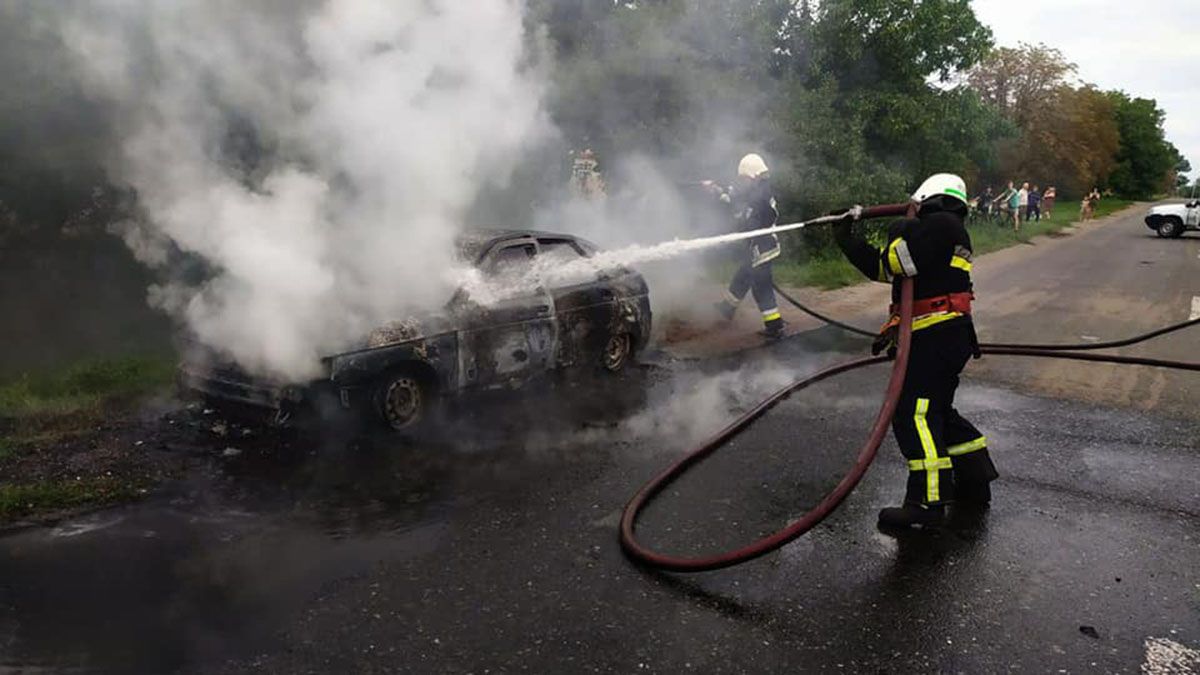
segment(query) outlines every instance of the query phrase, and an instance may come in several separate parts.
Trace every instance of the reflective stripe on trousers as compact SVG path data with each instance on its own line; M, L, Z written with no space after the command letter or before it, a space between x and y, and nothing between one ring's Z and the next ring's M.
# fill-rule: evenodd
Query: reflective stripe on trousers
M926 419L930 401L925 398L918 398L914 414L915 425L924 454L924 459L910 460L909 465L910 470L917 471L926 471L926 500L931 503L940 501L940 481L939 470L952 469L952 463L949 457L938 457L937 449Z
M951 446L947 450L947 454L951 456L959 456L987 448L987 440L985 436L980 436L974 440Z
M951 446L946 450L948 457L938 457L925 418L929 402L925 399L919 399L915 419L918 432L926 457L919 460L910 460L908 464L911 471L928 471L926 487L926 497L929 502L940 501L940 477L937 471L954 468L952 457L961 456L987 448L987 440L985 436L981 436L971 441Z

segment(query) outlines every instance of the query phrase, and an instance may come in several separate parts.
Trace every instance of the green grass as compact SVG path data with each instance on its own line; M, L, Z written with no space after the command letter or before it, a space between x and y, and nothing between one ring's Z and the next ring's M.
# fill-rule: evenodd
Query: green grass
M156 355L95 359L79 362L57 370L28 373L0 382L0 463L16 455L19 447L58 441L90 429L103 413L105 407L113 402L141 397L168 388L173 381L175 370L174 357Z
M775 264L772 269L776 282L783 286L793 286L798 287L807 286L825 289L833 289L856 284L865 281L862 273L846 261L844 257L828 257L822 256L803 263L787 261Z
M969 227L975 254L979 255L1019 244L1028 243L1033 237L1055 233L1079 221L1079 201L1070 201L1057 204L1052 218L1044 218L1039 222L1022 222L1020 232L1014 232L1010 223L1004 226L987 223L974 224ZM1103 199L1095 209L1095 218L1101 218L1130 206L1134 201L1111 199Z
M175 362L171 357L157 355L99 359L80 362L58 370L24 374L0 383L0 417L27 417L37 415L65 415L94 408L109 400L145 395L168 387L174 378Z
M980 255L1019 244L1028 243L1033 237L1055 233L1079 221L1079 201L1059 201L1051 218L1044 218L1039 222L1022 223L1020 232L1014 232L1010 224L980 223L968 225L975 254ZM773 266L774 276L778 283L787 286L810 286L828 290L856 284L865 281L864 276L838 253L823 253L806 262L779 261ZM1100 218L1125 208L1135 203L1129 200L1103 199L1096 208L1095 217Z
M10 474L0 484L0 523L27 516L87 506L107 505L134 497L140 487L137 480L130 481L111 474L48 479L59 461L57 452L21 454L23 449L27 450L91 432L98 421L114 406L167 388L174 379L175 358L164 355L93 359L72 364L56 370L23 374L0 383L0 475ZM22 480L22 469L32 469L25 476Z
M137 486L123 484L111 478L93 478L84 480L44 482L18 485L0 485L0 522L5 522L25 515L89 505L101 505L129 499L137 494Z

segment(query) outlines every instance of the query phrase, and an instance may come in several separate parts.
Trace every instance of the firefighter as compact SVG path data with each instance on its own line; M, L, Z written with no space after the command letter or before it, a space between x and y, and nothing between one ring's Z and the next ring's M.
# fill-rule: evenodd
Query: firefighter
M739 304L749 290L753 295L764 322L763 334L769 341L782 337L786 325L779 311L773 287L771 264L782 253L778 236L772 233L755 237L744 243L739 243L739 266L721 302L717 303L717 310L727 322L731 320ZM772 227L777 223L778 212L769 181L769 169L760 155L751 153L744 156L739 162L736 182L731 188L725 189L708 180L703 184L732 208L734 220L738 231L751 231Z
M893 283L891 316L873 347L873 353L894 349L898 328L898 308L901 277L911 277L915 285L911 351L905 382L892 424L893 432L910 469L903 506L886 508L879 512L879 527L888 529L937 526L943 521L948 503L966 511L986 508L990 501L990 482L999 476L988 453L986 438L954 408L953 402L961 371L972 356L980 356L971 314L972 288L972 245L963 221L967 211L966 183L954 174L937 174L927 179L911 197L917 209L915 218L898 220L888 226L886 248L881 250L854 235L852 223L862 211L856 207L835 227L836 241L849 260L870 279Z
M588 200L603 200L606 196L606 186L595 154L592 149L586 148L573 159L571 178L569 185L572 193L576 197Z

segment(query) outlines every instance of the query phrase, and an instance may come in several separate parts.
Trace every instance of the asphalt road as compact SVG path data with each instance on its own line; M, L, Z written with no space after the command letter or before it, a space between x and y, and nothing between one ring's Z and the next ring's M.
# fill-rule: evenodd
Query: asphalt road
M1074 343L1118 339L1200 315L1200 236L1194 232L1174 241L1159 238L1141 221L1149 205L1143 205L1083 227L1070 236L1038 239L1034 245L1018 246L985 256L975 271L981 339L998 342L1037 341ZM979 364L976 375L1052 396L1064 396L1179 416L1200 417L1200 378L1194 373L1105 365L1082 366L1076 362L1027 359L995 359ZM1187 361L1200 361L1200 339L1194 328L1118 352Z
M899 499L905 471L890 440L860 487L825 524L779 552L738 568L688 577L639 569L622 557L615 534L624 500L667 462L763 394L826 361L844 358L864 345L821 330L766 349L697 364L665 360L619 381L582 380L534 397L497 396L466 408L443 441L405 448L381 439L348 444L339 438L305 438L283 457L263 442L154 500L0 538L0 670L143 672L962 672L1193 672L1200 669L1200 421L1186 416L1037 396L991 382L993 365L976 363L960 394L960 409L989 435L1001 473L991 512L980 521L895 539L874 530L875 512ZM640 523L641 537L664 550L699 553L741 543L796 518L841 476L878 403L885 370L870 368L821 385L789 401L665 493ZM1133 294L1104 282L1161 273L1146 304L1183 297L1195 289L1196 241L1150 241L1116 221L1067 239L1020 249L1088 271L1090 281L1044 283L1033 268L1008 280L1081 298ZM1093 329L1089 317L1053 320L1061 335ZM1174 305L1138 324L1143 329L1179 313ZM1187 400L1167 380L1158 401ZM1146 353L1195 358L1169 345ZM980 287L994 289L991 273L980 270ZM1094 258L1111 236L1111 258Z

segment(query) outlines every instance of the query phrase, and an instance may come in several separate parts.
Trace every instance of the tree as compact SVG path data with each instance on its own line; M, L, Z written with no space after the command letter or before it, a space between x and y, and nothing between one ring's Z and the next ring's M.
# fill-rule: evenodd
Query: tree
M1106 94L1091 87L1076 88L1062 86L1047 95L1046 99L1034 112L1016 140L1006 146L1001 155L999 178L1056 185L1062 195L1082 195L1094 187L1105 183L1114 166L1119 142L1119 133L1115 119L1114 106Z
M1018 137L1002 146L997 172L990 177L998 181L1009 179L1056 185L1062 194L1078 195L1106 182L1114 166L1119 139L1114 106L1107 95L1090 86L1074 87L1068 81L1077 69L1057 50L1041 45L1020 44L1017 48L997 48L967 74L968 85L1018 129Z
M952 74L969 68L988 53L991 47L991 31L979 21L967 0L886 1L882 0L827 0L813 9L809 3L799 3L786 37L806 49L796 57L801 80L810 90L834 83L834 108L846 125L854 124L863 138L863 157L868 161L886 166L893 175L899 175L904 190L915 186L925 175L938 171L955 171L972 177L994 162L994 140L1012 131L970 91L929 86L931 77L946 82Z
M1115 117L1120 136L1119 148L1116 154L1116 166L1109 180L1110 186L1120 195L1135 199L1146 199L1163 190L1166 184L1174 181L1173 171L1179 163L1179 153L1166 141L1162 124L1165 114L1153 99L1131 98L1123 92L1109 92L1108 96L1115 106Z
M1076 66L1066 60L1059 50L1040 45L1034 46L1022 43L1018 48L996 48L968 73L968 84L987 102L993 105L1006 117L1022 128L1027 128L1041 109L1067 84L1067 78L1075 73Z
M992 32L978 20L968 0L827 0L820 3L814 17L814 46L819 52L814 64L822 73L834 74L844 90L884 87L898 91L917 91L926 86L926 80L935 75L944 82L956 71L967 70L987 54L992 45Z

